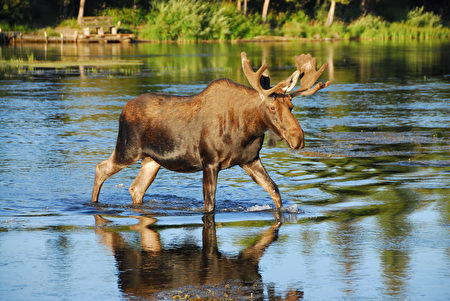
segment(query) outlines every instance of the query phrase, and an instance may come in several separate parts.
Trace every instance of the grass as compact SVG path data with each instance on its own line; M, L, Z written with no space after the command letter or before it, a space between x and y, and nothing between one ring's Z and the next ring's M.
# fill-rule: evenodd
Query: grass
M426 12L429 22L423 22L423 16L417 13L408 13L408 19L402 22L395 22L391 23L385 22L382 18L368 15L357 20L351 23L348 27L349 36L355 38L385 40L409 40L413 39L418 40L441 39L446 39L450 38L450 29L441 25L439 21L439 17ZM422 10L418 9L420 13Z
M407 19L401 22L387 22L380 17L371 15L367 15L360 18L347 25L342 22L336 21L332 26L328 27L321 22L303 17L303 18L298 17L292 18L286 22L280 30L285 36L312 39L325 39L329 38L348 39L394 40L411 40L450 39L450 29L441 25L440 17L429 12L424 13L422 8L416 8L409 13Z

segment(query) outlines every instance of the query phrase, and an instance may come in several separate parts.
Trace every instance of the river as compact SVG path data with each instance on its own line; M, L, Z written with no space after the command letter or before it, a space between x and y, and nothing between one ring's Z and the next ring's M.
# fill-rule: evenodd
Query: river
M0 66L0 300L137 300L146 299L285 300L448 300L450 296L450 132L450 42L398 42L342 41L328 42L147 44L26 45L0 46L0 59L27 62L52 61L56 66L18 67ZM268 62L272 84L284 79L295 70L294 55L310 52L320 64L329 63L321 80L332 80L333 84L311 96L295 98L293 112L305 132L306 147L299 151L291 150L284 141L270 148L265 141L261 154L262 162L280 189L284 205L282 213L275 212L271 197L238 166L220 172L216 197L217 214L203 216L202 173L183 174L162 169L144 197L143 206L133 206L128 189L139 169L139 163L127 168L108 179L103 186L98 205L90 204L95 165L108 157L114 149L121 109L127 101L143 93L152 91L189 96L204 89L212 80L223 77L248 85L240 65L240 51L246 51L254 67ZM60 62L79 62L61 68Z

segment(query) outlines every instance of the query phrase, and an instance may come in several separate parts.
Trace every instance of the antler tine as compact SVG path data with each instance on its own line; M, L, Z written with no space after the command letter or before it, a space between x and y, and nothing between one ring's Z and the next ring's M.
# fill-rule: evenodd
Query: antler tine
M270 89L266 90L266 93L269 95L273 93L284 94L294 88L297 82L300 75L300 73L297 69L293 74L286 79L280 82L276 85Z
M290 94L292 98L298 95L311 95L319 90L324 88L331 84L331 81L327 81L324 85L321 81L315 87L311 88L324 71L327 66L327 63L323 64L320 69L316 71L316 59L309 54L303 54L299 56L295 56L295 62L298 70L301 74L301 85L299 89Z
M328 87L331 83L331 81L327 81L324 85L322 82L317 83L314 87L307 90L299 93L295 92L291 94L290 93L291 97L294 97L298 95L306 96L311 95L315 93L319 90ZM298 93L293 96L291 95L295 93Z
M255 73L253 70L245 52L241 53L242 66L245 76L246 74L247 79L252 87L257 91L264 94L264 90L261 85L260 80L261 77L263 73L267 68L267 64L265 62Z

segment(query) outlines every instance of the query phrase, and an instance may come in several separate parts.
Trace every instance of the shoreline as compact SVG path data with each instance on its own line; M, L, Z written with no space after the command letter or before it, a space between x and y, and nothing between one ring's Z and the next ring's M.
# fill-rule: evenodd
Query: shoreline
M332 41L355 40L361 40L358 38L306 38L296 37L274 36L257 36L253 38L230 40L154 40L140 39L134 34L119 34L113 35L109 34L84 36L79 34L75 31L71 34L66 34L60 33L60 36L48 36L45 31L44 34L24 34L19 31L15 31L11 32L0 32L0 45L22 43L96 43L172 43L176 44L191 43L220 43L224 42L235 43L256 43L279 42L304 41Z
M111 37L111 35L97 36L92 35L86 38L80 35L77 37L73 35L50 36L31 34L22 34L14 31L15 35L5 39L4 34L6 32L0 32L0 45L29 44L54 44L58 43L81 44L88 44L92 43L105 44L122 43L127 44L150 43L173 44L191 44L202 43L206 44L211 43L233 43L237 44L242 43L279 43L296 41L313 42L328 42L351 41L394 41L398 40L421 41L426 41L423 39L391 39L393 38L383 39L354 37L348 38L312 38L294 37L272 36L258 36L253 38L230 40L149 40L136 38L133 34L118 34L117 37ZM6 33L11 35L11 32ZM434 40L441 40L439 39L431 39Z

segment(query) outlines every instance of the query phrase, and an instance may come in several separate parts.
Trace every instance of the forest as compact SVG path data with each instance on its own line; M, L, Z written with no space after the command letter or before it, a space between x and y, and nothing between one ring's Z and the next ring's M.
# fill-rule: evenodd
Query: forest
M100 1L86 0L2 0L0 6L0 28L4 30L30 32L48 31L56 35L60 28L80 28L77 20L84 16L111 16L115 22L121 21L123 31L135 33L141 40L228 40L251 39L263 37L278 37L320 39L353 39L446 39L450 38L448 2L444 0L320 0L204 0L197 1L183 0L104 0Z

